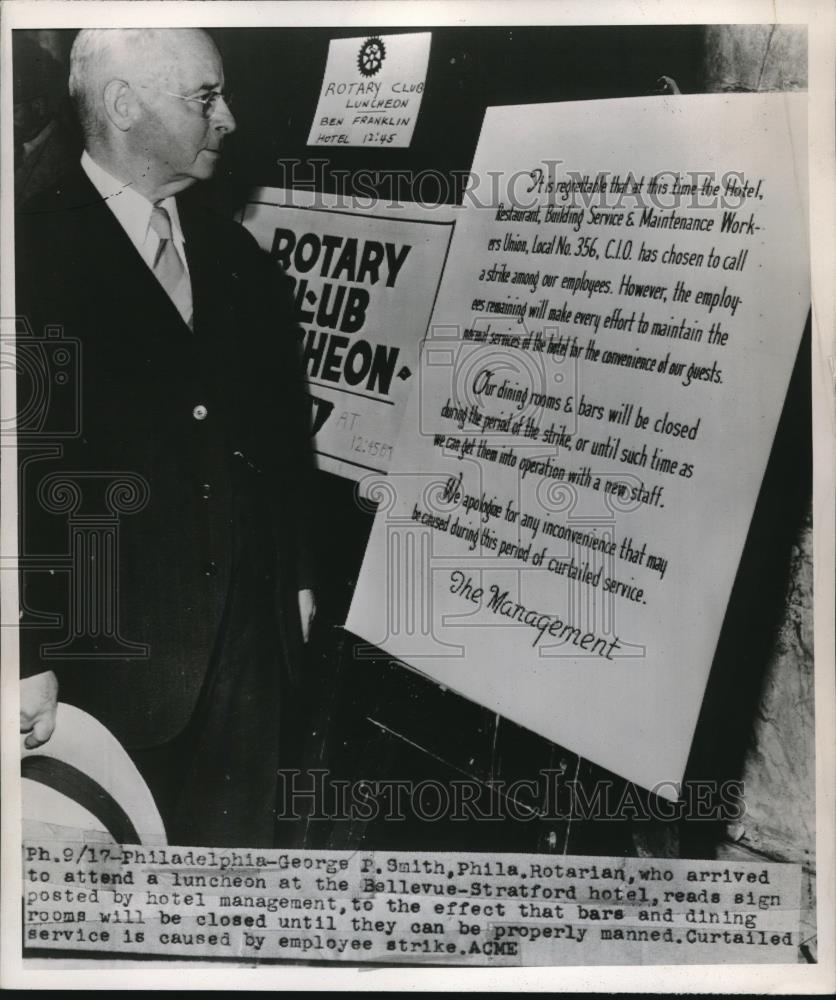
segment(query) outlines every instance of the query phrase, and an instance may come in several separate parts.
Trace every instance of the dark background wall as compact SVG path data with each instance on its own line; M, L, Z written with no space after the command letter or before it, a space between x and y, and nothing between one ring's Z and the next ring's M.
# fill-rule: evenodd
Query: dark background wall
M411 171L416 175L429 170L449 175L469 171L486 106L643 95L652 91L660 74L674 75L683 90L700 90L702 30L690 27L613 30L609 28L431 28L432 42L422 107L410 147L403 149L306 147L306 141L317 104L330 39L381 33L374 25L343 30L307 29L215 32L236 99L239 128L227 166L231 173L262 184L279 184L284 178L287 161L328 158L324 181L327 190L351 191L350 179L342 185L333 178L338 170ZM456 185L451 181L445 201L455 201ZM392 178L382 178L383 192L388 191ZM410 182L403 180L402 195L406 198ZM397 33L398 29L386 28L383 33ZM425 199L432 189L426 184Z

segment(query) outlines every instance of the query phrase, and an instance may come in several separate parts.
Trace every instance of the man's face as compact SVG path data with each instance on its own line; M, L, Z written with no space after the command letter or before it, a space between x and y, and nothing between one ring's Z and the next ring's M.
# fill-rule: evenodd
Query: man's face
M131 142L135 152L145 159L157 183L173 192L210 177L215 171L224 137L235 129L235 120L223 100L218 100L211 115L206 118L202 105L196 101L186 101L178 97L202 97L213 91L222 91L225 84L220 56L211 40L202 32L173 32L164 45L154 52L152 60L136 90L143 112L141 117L131 129Z

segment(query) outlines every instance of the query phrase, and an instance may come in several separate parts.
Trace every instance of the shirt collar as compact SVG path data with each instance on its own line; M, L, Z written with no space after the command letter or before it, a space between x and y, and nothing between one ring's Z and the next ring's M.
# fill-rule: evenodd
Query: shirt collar
M141 249L145 243L149 230L150 219L154 204L134 189L130 184L119 180L101 167L85 150L81 158L81 165L89 179L115 216L135 246ZM168 212L171 223L174 242L184 260L185 243L176 202L172 195L156 203Z

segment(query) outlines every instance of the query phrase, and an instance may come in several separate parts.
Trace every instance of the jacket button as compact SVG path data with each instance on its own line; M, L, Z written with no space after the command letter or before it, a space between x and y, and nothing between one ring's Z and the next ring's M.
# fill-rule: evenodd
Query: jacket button
M206 406L202 404L197 404L193 409L192 414L194 419L200 421L204 420L208 414L208 410Z
M210 561L204 568L203 572L205 576L210 577L214 577L217 573L217 565L214 561Z
M211 484L207 483L203 483L201 486L201 495L202 499L206 500L210 499L211 495Z

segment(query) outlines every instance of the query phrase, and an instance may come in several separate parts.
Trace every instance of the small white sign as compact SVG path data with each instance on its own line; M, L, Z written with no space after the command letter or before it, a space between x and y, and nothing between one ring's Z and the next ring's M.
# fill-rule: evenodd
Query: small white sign
M422 33L361 37L331 41L320 96L307 144L317 146L358 146L409 147L424 92L432 33Z

